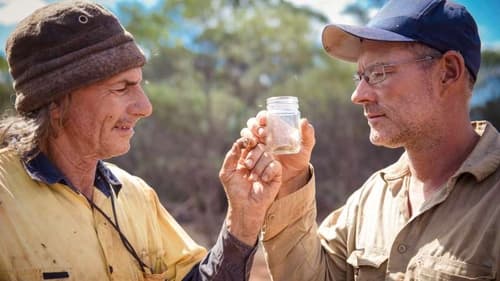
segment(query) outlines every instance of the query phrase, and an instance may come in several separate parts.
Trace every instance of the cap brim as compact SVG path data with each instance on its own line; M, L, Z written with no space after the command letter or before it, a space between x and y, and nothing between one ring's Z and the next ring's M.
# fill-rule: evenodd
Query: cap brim
M414 42L415 40L387 30L372 27L344 25L340 24L330 24L325 27L322 33L322 43L324 48L329 55L344 60L353 62L357 62L360 52L362 39L393 42Z

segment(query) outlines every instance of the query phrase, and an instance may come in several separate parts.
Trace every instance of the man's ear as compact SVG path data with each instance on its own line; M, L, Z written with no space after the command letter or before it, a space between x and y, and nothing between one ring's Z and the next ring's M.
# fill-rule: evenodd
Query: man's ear
M61 108L60 104L57 103L53 101L49 105L49 115L51 119L52 120L56 120L61 118L62 114L61 112Z
M49 112L50 124L53 129L53 132L57 133L63 126L65 121L68 109L70 105L71 95L71 94L63 97L58 100L54 101L52 101L49 105Z
M450 85L459 80L465 75L465 65L464 60L461 54L456 51L451 50L444 53L441 58L441 77L440 77L442 85Z
M50 121L49 119L51 129L50 132L51 132L50 136L54 138L57 138L59 132L62 126L62 116L63 116L62 112L62 108L60 104L60 103L55 102L51 102L49 105L49 115Z

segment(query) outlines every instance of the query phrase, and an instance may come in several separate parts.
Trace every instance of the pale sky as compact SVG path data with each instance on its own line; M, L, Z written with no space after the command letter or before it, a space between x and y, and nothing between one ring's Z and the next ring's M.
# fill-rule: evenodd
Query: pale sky
M353 17L342 13L343 9L349 4L355 3L357 1L355 0L304 0L286 0L294 5L301 6L307 6L310 8L323 13L325 15L333 22L341 23L346 24L356 24L356 23Z
M38 0L0 0L0 24L7 25L15 24L35 10L45 5L50 2L54 2L56 1ZM100 3L108 7L112 7L119 0L97 0L96 2ZM143 5L150 5L156 2L156 0L143 0L140 2L145 4Z
M500 24L500 19L496 14L500 6L500 0L454 0L457 2L464 4L473 15L478 23L480 35L484 45L500 50L500 29L497 28ZM0 26L10 26L15 24L28 15L33 11L49 2L53 2L56 0L0 0ZM312 9L324 14L333 22L348 24L356 24L355 19L351 16L341 13L346 5L362 0L285 0L298 6L307 6ZM116 3L121 2L132 1L134 0L94 0L112 9ZM158 0L135 0L140 2L147 6L155 4ZM316 34L320 34L323 27L318 25ZM0 35L0 39L6 38L5 29ZM371 15L376 12L375 10L370 12Z
M0 24L9 25L17 23L36 9L41 7L47 3L47 0L0 0ZM333 5L332 0L287 0L290 2L299 6L306 5L318 11L320 11L327 15L331 19L335 19L336 22L350 23L354 23L352 18L341 14L342 9L348 4L356 1L354 0L335 0ZM111 6L120 0L102 0L96 2L104 4L107 6ZM153 4L157 0L145 0L140 1L146 5Z
M23 18L30 14L34 10L43 6L47 3L42 0L0 0L0 24L9 25L14 24L18 22Z

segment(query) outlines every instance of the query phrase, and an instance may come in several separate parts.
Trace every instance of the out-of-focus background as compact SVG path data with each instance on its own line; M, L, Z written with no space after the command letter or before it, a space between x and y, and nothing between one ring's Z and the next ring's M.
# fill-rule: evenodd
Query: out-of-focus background
M144 68L145 88L154 106L154 114L139 124L134 137L132 149L127 155L109 160L144 179L155 188L165 206L200 244L210 247L215 240L225 214L226 200L217 175L223 158L248 118L265 108L265 98L277 95L299 96L301 114L312 122L316 130L317 142L312 159L317 179L318 221L340 205L373 172L396 160L402 151L374 147L368 140L368 126L360 108L351 104L350 97L354 87L351 77L356 65L330 59L322 49L320 39L322 27L329 22L363 23L384 4L384 0L359 1L347 0L152 0L144 1L108 0L99 2L114 12L129 31L133 34L148 56L149 62ZM473 119L487 119L500 129L500 22L496 14L500 9L500 2L496 0L457 0L467 7L477 20L483 43L483 59L472 101L471 115ZM5 46L5 40L17 22L35 9L53 1L33 0L0 0L0 42ZM14 95L3 49L0 53L0 107L2 111L12 109ZM269 280L262 255L259 251L252 274L252 281Z

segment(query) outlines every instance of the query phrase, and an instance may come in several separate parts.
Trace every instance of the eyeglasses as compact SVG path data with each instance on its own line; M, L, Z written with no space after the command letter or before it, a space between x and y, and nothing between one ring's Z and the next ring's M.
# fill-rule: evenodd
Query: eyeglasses
M361 81L361 80L365 80L368 84L373 85L381 82L385 80L387 76L386 73L395 72L396 66L400 65L413 63L427 61L437 58L433 56L428 55L422 58L414 60L414 59L406 61L396 63L386 64L376 64L368 67L362 72L358 72L353 75L353 80L357 86Z

